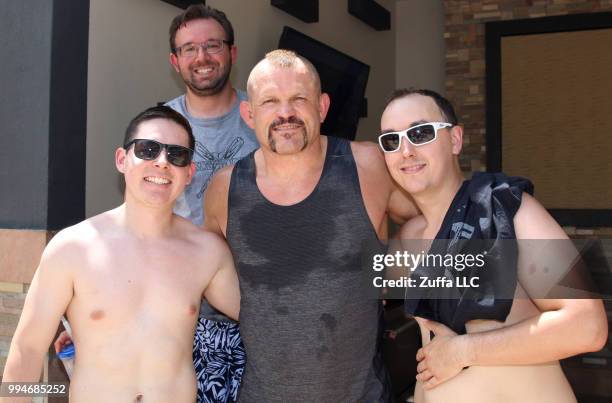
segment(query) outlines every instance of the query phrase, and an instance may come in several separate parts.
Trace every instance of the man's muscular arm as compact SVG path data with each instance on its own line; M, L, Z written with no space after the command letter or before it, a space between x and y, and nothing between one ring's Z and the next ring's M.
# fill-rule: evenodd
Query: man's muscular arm
M3 382L35 382L39 380L43 364L44 357L54 336L61 318L70 302L73 296L73 256L78 254L79 245L62 231L49 243L44 252L27 295L22 313L12 341L3 376Z
M403 189L389 176L389 180L391 184L391 190L388 203L388 207L389 217L397 224L402 225L411 219L421 214L411 196Z
M456 375L463 367L475 365L481 366L494 365L522 365L542 363L561 359L581 353L601 350L607 341L608 329L606 316L601 300L583 299L533 299L534 304L540 309L540 314L510 326L494 330L458 336L443 325L435 322L420 319L425 327L433 331L436 336L433 341L417 353L419 375L416 378L424 382L424 388L430 389ZM529 195L524 194L522 204L514 219L515 228L517 239L568 239L564 232L540 204Z
M362 194L371 219L375 219L373 212L381 209L385 214L385 219L388 215L396 224L402 224L414 217L420 214L411 196L394 182L389 173L382 152L378 146L371 142L352 142L351 145L355 160L358 168L359 178Z
M219 170L212 178L206 191L204 199L204 214L205 212L204 228L225 237L226 231L229 188L232 172L234 165L229 165Z
M410 194L403 189L393 180L389 173L385 162L383 153L377 144L369 143L371 148L372 155L370 160L371 168L380 181L385 183L388 195L386 209L390 219L397 224L401 225L420 214L420 212Z

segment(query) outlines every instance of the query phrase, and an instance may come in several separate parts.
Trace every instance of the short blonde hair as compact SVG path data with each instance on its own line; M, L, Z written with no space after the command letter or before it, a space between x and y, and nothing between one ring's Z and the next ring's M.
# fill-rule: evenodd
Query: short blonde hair
M321 93L321 84L320 77L315 67L310 61L291 50L283 49L276 49L266 54L265 56L252 70L247 81L247 89L250 98L255 73L262 64L266 62L272 66L279 68L292 68L297 66L301 63L305 66L308 72L312 75L315 82L315 86L318 92Z

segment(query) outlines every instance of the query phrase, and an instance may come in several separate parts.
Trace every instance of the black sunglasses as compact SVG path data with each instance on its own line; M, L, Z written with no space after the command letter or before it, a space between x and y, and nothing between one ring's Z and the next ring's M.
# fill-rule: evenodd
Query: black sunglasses
M428 144L436 140L438 130L454 126L452 124L443 122L430 122L417 125L401 131L384 133L379 136L379 144L384 152L394 152L399 150L401 146L401 140L404 136L412 145L417 146Z
M167 152L167 161L178 167L184 167L190 164L193 156L193 150L183 146L177 145L160 143L154 140L146 139L133 139L122 147L127 151L132 144L134 144L134 154L137 158L145 160L155 160L160 155L161 151L165 148Z

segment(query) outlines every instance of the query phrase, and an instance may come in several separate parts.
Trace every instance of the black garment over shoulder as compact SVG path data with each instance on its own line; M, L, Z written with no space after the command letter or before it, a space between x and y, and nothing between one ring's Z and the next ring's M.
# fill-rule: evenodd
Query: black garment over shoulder
M348 141L328 136L328 145L322 174L313 192L301 202L288 206L276 205L265 198L257 187L255 162L253 153L237 163L232 173L229 192L227 238L233 253L240 282L241 296L240 328L247 355L246 366L238 401L243 402L378 402L387 401L390 390L387 386L378 350L380 335L381 304L363 286L362 253L374 243L381 253L381 246L363 203L355 161Z
M533 195L533 185L529 180L518 177L509 177L501 173L475 173L471 179L464 182L449 207L440 229L428 254L475 254L485 251L485 269L472 268L459 272L453 269L443 269L444 277L454 281L456 277L464 277L479 276L481 285L477 288L459 288L455 287L448 289L415 288L410 290L411 294L405 301L406 314L424 317L442 323L460 334L466 333L465 322L476 319L488 319L504 321L508 315L512 306L512 297L517 284L517 270L518 252L514 228L513 219L520 206L523 191ZM431 268L419 266L412 275L415 278L431 275Z

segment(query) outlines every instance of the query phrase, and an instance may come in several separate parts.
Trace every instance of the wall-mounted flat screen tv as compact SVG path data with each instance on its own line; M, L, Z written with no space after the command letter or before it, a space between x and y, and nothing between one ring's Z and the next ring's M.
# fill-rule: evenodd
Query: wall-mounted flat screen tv
M321 129L322 134L345 138L353 141L356 135L359 117L365 115L366 103L364 98L369 74L369 66L362 62L285 25L279 41L279 48L293 50L310 61L317 68L322 84L322 91L329 94L331 99L330 109Z

